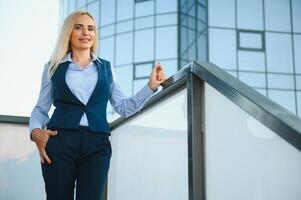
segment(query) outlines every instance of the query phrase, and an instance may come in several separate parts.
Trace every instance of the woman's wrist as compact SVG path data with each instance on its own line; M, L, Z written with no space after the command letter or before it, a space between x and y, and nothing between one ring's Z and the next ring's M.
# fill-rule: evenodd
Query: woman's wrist
M148 86L150 87L153 92L156 91L157 88L158 87L150 82L148 82Z

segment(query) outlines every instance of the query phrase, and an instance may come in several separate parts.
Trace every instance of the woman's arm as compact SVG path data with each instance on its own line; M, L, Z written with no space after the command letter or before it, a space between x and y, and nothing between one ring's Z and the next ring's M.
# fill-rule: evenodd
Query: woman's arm
M133 96L131 97L126 96L122 91L120 87L117 82L115 72L113 67L111 67L112 72L113 76L113 82L111 86L111 95L110 102L113 107L117 113L121 115L123 117L128 117L134 114L140 110L143 106L153 95L157 90L158 86L165 80L165 75L164 75L162 66L158 63L154 68L151 74L149 82L139 91ZM160 73L157 72L160 71Z
M31 113L30 119L29 122L29 128L30 136L31 140L33 140L32 136L32 132L33 130L38 128L40 129L44 129L47 122L49 118L48 113L53 102L53 89L51 81L49 78L48 73L48 64L46 64L43 71L42 75L41 86L39 94L38 100Z

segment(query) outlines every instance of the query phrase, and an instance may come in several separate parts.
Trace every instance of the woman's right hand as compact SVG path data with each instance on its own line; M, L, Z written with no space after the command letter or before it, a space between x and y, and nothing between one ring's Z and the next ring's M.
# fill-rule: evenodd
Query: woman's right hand
M37 128L32 131L32 138L35 142L37 146L39 153L42 165L45 161L43 160L47 159L45 160L49 163L47 164L51 164L51 161L46 153L45 148L49 138L51 135L51 137L57 135L57 131L46 130Z

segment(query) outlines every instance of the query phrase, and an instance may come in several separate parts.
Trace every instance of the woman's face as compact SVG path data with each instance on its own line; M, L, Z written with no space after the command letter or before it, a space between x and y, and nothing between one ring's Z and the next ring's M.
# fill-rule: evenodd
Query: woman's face
M89 49L93 46L95 39L95 29L93 20L87 15L81 15L76 19L71 35L70 39L70 43L73 51L75 49L80 50L84 50Z

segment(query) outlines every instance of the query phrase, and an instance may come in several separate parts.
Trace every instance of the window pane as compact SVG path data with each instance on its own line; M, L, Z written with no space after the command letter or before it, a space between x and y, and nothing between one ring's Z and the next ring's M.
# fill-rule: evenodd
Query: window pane
M99 53L100 57L107 60L111 62L111 65L115 66L113 65L114 59L114 38L112 37L109 38L101 39L99 43Z
M119 85L122 90L126 95L131 96L132 94L133 76L133 66L131 65L125 65L127 66L117 67L115 69L116 75L118 82Z
M150 75L153 68L153 62L151 62L147 63L135 64L134 67L135 72L134 73L134 79L144 78L148 78Z
M265 6L265 20L266 30L283 31L291 31L290 11L290 1L288 0L264 0Z
M230 27L235 28L235 0L211 0L208 2L209 6L209 25L211 26Z
M176 25L177 23L177 14L165 14L163 15L157 15L156 18L156 24L157 26L168 25Z
M136 3L135 6L136 7L135 14L136 17L149 15L153 15L154 13L154 1L146 1L144 2Z
M117 7L117 21L128 19L134 18L133 17L133 13L134 13L133 9L134 7L134 3L133 5L134 1L132 0L118 0Z
M265 88L266 86L266 81L265 74L263 73L253 73L239 72L239 79L246 84L252 87L258 87Z
M100 30L100 38L101 38L113 35L114 34L114 30L115 26L113 25L108 25L110 26L101 27Z
M263 33L261 32L252 32L242 31L238 31L239 37L239 48L255 49L262 50L263 50L263 40L262 42L263 37Z
M172 58L176 58L177 56L177 28L174 26L170 27L158 28L156 30L156 59Z
M135 21L135 29L138 30L136 29L149 28L154 27L154 16L149 16L151 17L136 18Z
M138 92L140 90L148 83L149 79L142 79L140 80L134 80L134 94Z
M237 26L240 28L244 29L263 30L263 15L262 0L255 0L249 1L251 0L237 0Z
M177 10L177 0L156 0L156 12L159 13L172 12L176 12Z
M241 70L260 71L265 71L265 54L264 52L248 51L238 51L238 55L239 69Z
M288 89L294 89L294 77L291 75L284 75L272 74L268 74L268 87L271 88Z
M197 52L198 54L197 60L200 61L207 61L207 52L208 54L207 45L207 33L206 33L199 35L198 39L197 43L198 42Z
M293 73L292 51L292 48L291 35L289 34L267 33L266 34L266 45L267 61L268 71L273 72L280 72Z
M84 6L86 4L86 0L77 0L77 6L78 8Z
M101 4L101 22L100 20L101 26L107 25L105 24L110 24L115 22L115 1L111 1L103 0Z
M297 92L298 106L298 117L301 118L301 92Z
M209 44L210 48L209 55L209 61L212 62L222 68L227 69L235 69L237 68L236 57L236 32L233 30L209 29L210 33L209 31L210 36L209 37Z
M294 51L295 67L296 73L301 73L301 55L300 57L301 53L301 35L294 34Z
M131 21L119 22L117 25L117 34L120 33L130 31L134 30L133 29L133 20L129 20Z
M133 54L133 33L131 32L132 33L121 34L116 36L116 65L132 63L133 59L132 60Z
M135 33L135 62L141 62L145 61L154 60L154 29L147 29L149 30L137 31Z
M76 1L74 0L69 0L69 11L68 9L69 13L73 12L76 8Z
M301 76L297 75L296 76L296 88L299 90L301 90ZM301 109L301 108L300 107L300 109Z
M99 24L99 1L95 1L94 3L88 5L87 10L87 11L91 13L95 20L98 28Z
M269 93L269 98L271 99L294 114L296 114L295 103L295 92L291 91L286 91L272 90L270 89L268 93Z
M301 33L301 19L300 21L301 17L301 1L299 0L292 0L292 8L293 24L293 30L294 32L298 32Z

